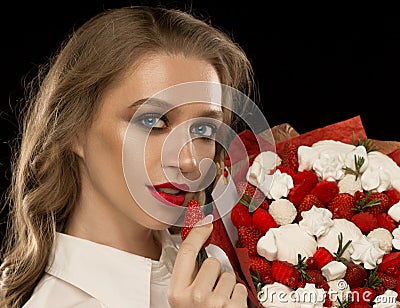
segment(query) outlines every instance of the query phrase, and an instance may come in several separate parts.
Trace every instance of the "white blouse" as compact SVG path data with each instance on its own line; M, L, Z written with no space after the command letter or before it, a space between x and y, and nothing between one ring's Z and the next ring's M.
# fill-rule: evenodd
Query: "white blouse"
M156 261L107 246L61 233L57 233L53 263L49 262L44 275L36 287L31 297L23 308L73 308L99 307L116 308L135 307L139 308L156 307L170 307L167 300L167 290L177 252L177 246L168 230L158 232L162 248L160 260Z

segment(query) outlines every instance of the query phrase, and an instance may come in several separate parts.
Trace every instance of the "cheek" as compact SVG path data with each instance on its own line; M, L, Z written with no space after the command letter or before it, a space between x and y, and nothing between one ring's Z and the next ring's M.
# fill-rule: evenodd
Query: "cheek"
M214 159L216 146L215 148L215 142L208 141L200 139L194 141L195 146L197 155L200 157L198 158L207 158Z
M200 171L202 175L200 176L202 177L206 177L207 173L212 167L214 163L215 153L215 143L213 142L208 142L204 140L199 139L199 140L194 141L195 157L198 164L197 167Z
M100 177L100 176L106 181L116 181L120 182L122 178L122 156L123 134L120 130L113 128L100 128L95 130L87 136L87 144L85 156L86 163L90 170L90 172Z
M134 185L139 183L151 183L152 178L160 173L162 165L161 162L161 155L164 138L150 136L132 128L128 133L124 141L123 156L123 162L124 174L128 182L128 186L132 187Z
M160 137L149 136L146 141L141 143L140 148L143 153L144 158L144 162L147 168L148 167L154 167L161 166L160 162L161 162L164 143L165 142L165 138L158 136ZM143 165L143 161L142 159L142 163Z

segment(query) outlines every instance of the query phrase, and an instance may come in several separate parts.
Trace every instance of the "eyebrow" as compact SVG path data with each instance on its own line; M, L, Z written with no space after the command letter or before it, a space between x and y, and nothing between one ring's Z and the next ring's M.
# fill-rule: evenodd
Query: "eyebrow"
M148 101L149 101L151 105L159 107L164 107L171 108L175 107L173 105L163 100L154 98L144 98L140 99L131 104L129 107L130 108L138 107Z
M131 104L128 108L135 108L140 106L149 100L150 104L150 105L163 108L170 109L174 108L175 106L163 100L154 98L144 98L138 100ZM208 109L198 115L198 117L207 117L219 119L223 119L224 115L224 114L221 110L209 109ZM177 109L177 112L179 112L179 109Z

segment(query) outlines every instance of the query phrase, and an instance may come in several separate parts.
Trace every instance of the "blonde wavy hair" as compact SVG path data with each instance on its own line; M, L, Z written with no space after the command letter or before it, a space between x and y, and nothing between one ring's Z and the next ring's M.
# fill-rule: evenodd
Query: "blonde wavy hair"
M21 122L21 138L17 143L12 160L12 178L6 199L9 209L10 220L2 255L3 262L0 268L0 307L21 307L29 298L44 272L55 237L56 232L63 232L71 212L80 194L80 181L77 156L70 149L76 134L90 126L104 92L110 84L118 80L130 66L147 53L157 53L178 54L205 60L212 64L218 73L222 83L237 89L250 97L256 94L252 68L249 60L243 51L230 36L207 21L194 16L193 12L185 12L180 10L141 6L128 7L106 10L89 20L70 35L48 64L40 67L38 76L30 84ZM226 122L234 126L240 123L240 118L226 111ZM223 151L217 144L216 161L223 159Z

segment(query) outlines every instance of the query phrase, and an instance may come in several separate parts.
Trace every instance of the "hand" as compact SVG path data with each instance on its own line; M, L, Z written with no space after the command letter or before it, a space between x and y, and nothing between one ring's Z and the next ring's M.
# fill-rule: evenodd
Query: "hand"
M213 226L210 220L210 223L194 227L190 232L185 240L181 244L177 256L170 283L168 294L168 300L171 306L175 308L200 307L219 307L240 308L247 307L247 288L242 284L236 282L236 278L234 274L227 272L221 273L221 263L215 258L209 257L203 263L199 270L196 265L196 257L201 248L211 234ZM208 218L206 217L203 222Z

